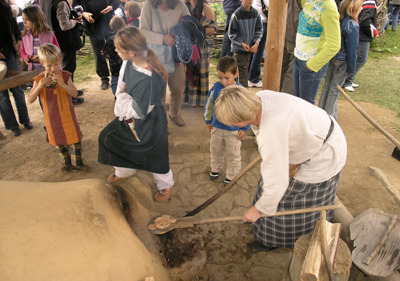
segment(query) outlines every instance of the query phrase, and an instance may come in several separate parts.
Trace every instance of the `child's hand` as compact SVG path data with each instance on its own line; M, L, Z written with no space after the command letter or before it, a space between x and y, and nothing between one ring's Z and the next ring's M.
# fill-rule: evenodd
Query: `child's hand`
M260 44L256 43L250 48L250 52L252 53L256 53L259 45Z
M52 78L48 77L45 77L41 79L39 83L42 88L46 86L45 85L51 84L52 82Z
M237 135L237 139L240 140L244 139L243 138L246 134L246 132L241 130L239 130Z
M213 126L210 124L206 124L209 130L210 135L211 133L212 128L213 130Z
M62 88L64 84L65 85L64 81L63 81L62 77L58 76L60 75L54 74L52 78L52 82L57 82Z
M248 53L250 51L250 47L246 44L242 42L241 45Z

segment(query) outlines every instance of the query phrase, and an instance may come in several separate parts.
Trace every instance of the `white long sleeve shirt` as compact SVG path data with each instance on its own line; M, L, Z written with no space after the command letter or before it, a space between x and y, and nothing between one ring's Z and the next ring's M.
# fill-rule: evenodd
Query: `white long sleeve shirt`
M325 111L297 97L290 95L266 90L256 93L262 100L262 114L259 128L253 125L251 126L256 136L260 154L262 158L261 173L264 182L262 197L254 204L261 213L272 215L276 212L279 203L286 191L289 183L289 165L301 164L299 169L294 179L308 183L317 183L325 181L336 175L341 170L345 163L347 152L347 144L343 133L338 124L334 121L334 129L328 140L324 143L331 124L330 118Z

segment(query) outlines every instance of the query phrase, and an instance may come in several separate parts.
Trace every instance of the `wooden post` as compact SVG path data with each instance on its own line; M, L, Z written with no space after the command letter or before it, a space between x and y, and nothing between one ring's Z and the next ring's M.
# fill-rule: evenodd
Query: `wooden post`
M46 69L42 68L33 71L29 71L23 72L21 74L4 79L0 81L0 91L1 91L16 87L23 84L27 83L33 80L34 77L38 75ZM16 72L10 72L12 74ZM8 76L9 72L7 72Z
M267 35L267 39L265 53L263 79L263 83L262 90L267 90L279 91L280 87L281 74L284 45L286 27L287 9L287 0L270 0L269 5L269 11Z

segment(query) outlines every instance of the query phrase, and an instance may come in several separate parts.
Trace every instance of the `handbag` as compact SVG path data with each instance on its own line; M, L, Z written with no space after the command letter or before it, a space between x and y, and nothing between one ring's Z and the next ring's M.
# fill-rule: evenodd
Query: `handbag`
M171 28L171 31L175 36L176 41L175 48L173 48L174 53L174 61L178 63L187 64L191 61L192 56L193 52L193 45L191 41L190 35L188 31L182 23L179 23L179 24Z
M173 49L171 46L167 45L160 45L148 43L148 47L154 51L155 51L160 61L169 73L173 73L175 70L175 65L173 57ZM161 31L163 35L165 35L158 9L159 8L155 8L156 12Z

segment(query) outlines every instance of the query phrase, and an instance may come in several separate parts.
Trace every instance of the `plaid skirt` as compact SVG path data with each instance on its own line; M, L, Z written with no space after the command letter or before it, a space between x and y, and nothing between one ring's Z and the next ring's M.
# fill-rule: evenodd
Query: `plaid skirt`
M256 222L251 224L257 240L268 247L293 248L297 239L303 235L311 233L315 226L316 221L320 219L320 212L319 212L261 218ZM302 182L291 178L286 192L278 205L277 211L284 211L332 205L334 204L340 173L324 182L314 184ZM262 194L263 180L261 176L257 189L253 203L253 205L258 201ZM327 219L332 222L333 213L333 209L327 212Z

